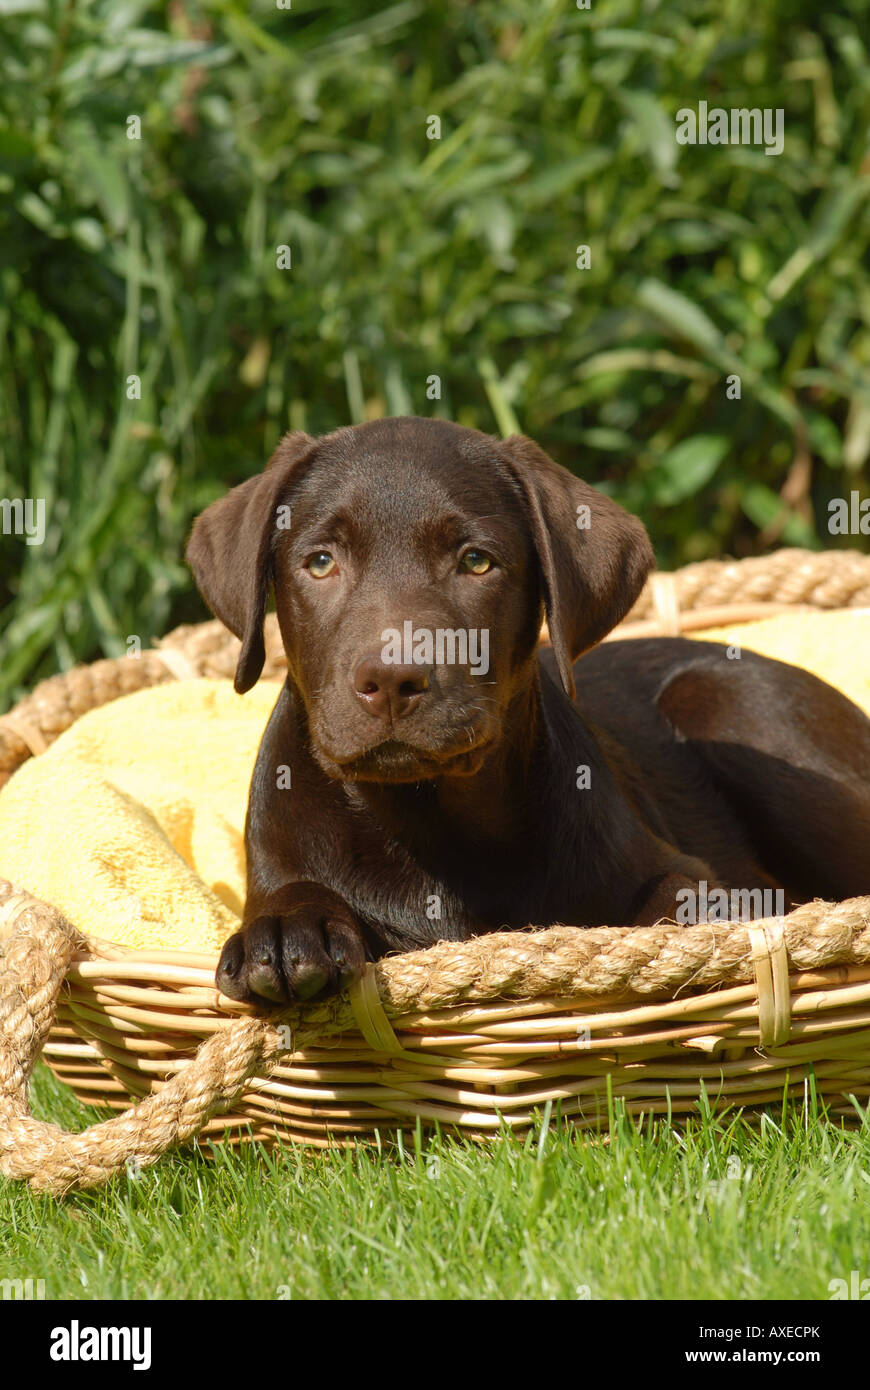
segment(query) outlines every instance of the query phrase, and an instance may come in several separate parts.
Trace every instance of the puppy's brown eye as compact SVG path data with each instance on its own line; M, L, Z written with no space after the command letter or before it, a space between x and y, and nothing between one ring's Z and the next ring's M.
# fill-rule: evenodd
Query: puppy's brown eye
M307 562L307 568L314 578L325 578L334 570L336 562L330 552L320 551L311 556Z
M460 571L476 575L483 575L493 568L493 558L482 550L469 549L462 556L460 560Z

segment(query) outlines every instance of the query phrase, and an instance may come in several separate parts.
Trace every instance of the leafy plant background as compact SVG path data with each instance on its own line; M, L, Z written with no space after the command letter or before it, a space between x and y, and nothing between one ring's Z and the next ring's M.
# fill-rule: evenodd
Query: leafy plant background
M397 3L249 0L0 0L0 496L46 499L46 544L0 539L0 701L7 703L40 677L205 615L180 556L191 517L227 487L258 471L286 427L321 432L383 413L440 414L491 432L527 431L558 459L644 516L665 567L708 556L756 553L781 543L867 546L867 539L827 535L827 500L867 489L870 446L870 64L866 0L839 0L836 10L807 0L595 0L586 12L570 0L401 0ZM785 153L771 158L761 147L677 145L675 112L704 100L713 105L785 109ZM742 399L726 399L727 374L741 375ZM276 246L292 248L292 270L276 268ZM125 381L141 376L142 400L127 400ZM141 116L142 140L127 139L128 116ZM576 268L578 245L592 247L591 269ZM427 378L441 377L442 400L427 400ZM429 116L442 119L441 140L426 139Z

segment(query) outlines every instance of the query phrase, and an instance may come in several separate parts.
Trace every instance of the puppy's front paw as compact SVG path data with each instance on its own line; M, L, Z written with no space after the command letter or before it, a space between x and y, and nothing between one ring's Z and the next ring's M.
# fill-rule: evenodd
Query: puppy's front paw
M259 916L227 940L222 951L216 975L217 987L232 1000L263 1005L283 1005L322 999L343 989L360 977L366 963L363 932L353 912L339 895L320 884L304 882L285 886L276 901L274 914Z

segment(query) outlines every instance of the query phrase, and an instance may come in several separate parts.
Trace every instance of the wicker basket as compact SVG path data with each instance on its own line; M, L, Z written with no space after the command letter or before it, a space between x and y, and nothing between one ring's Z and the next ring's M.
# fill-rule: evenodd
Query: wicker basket
M95 1185L128 1163L149 1164L173 1145L194 1138L296 1140L320 1148L424 1123L481 1135L529 1126L548 1100L579 1127L598 1127L612 1097L621 1097L631 1115L686 1116L705 1095L711 1106L757 1108L803 1092L809 1076L834 1115L853 1118L870 1092L870 896L837 904L816 902L762 924L577 930L573 927L495 934L382 960L349 995L268 1021L217 993L214 955L133 950L79 935L55 908L0 880L0 1171L52 1193ZM669 633L754 619L784 610L870 606L870 557L848 552L818 553L784 550L764 559L691 565L673 575L656 575L615 637ZM239 645L217 621L178 629L141 658L101 661L47 681L0 721L0 784L86 711L132 690L186 676L229 677ZM77 1136L32 1119L27 1108L26 1082L39 1053L81 1099L121 1112ZM267 622L267 678L282 678L283 658L274 619Z

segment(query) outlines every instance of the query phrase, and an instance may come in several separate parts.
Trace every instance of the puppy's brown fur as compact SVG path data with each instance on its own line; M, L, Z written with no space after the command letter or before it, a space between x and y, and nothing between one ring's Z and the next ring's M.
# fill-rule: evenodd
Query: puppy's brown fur
M264 735L252 782L246 829L248 891L243 928L224 948L217 981L231 997L279 1004L329 993L355 977L367 956L529 923L643 924L674 915L680 889L782 889L788 904L817 895L840 898L870 890L870 720L837 692L803 671L749 654L728 662L724 647L671 638L594 645L630 610L654 561L641 523L551 460L523 436L501 441L443 421L400 417L340 430L318 441L298 432L283 439L265 472L234 489L196 520L187 554L203 595L242 643L235 688L250 689L264 665L263 619L272 586L289 674ZM470 664L385 663L383 633L417 629L488 632L489 669L475 675ZM537 651L541 612L546 612L553 648ZM291 789L277 785L281 766L291 770Z

